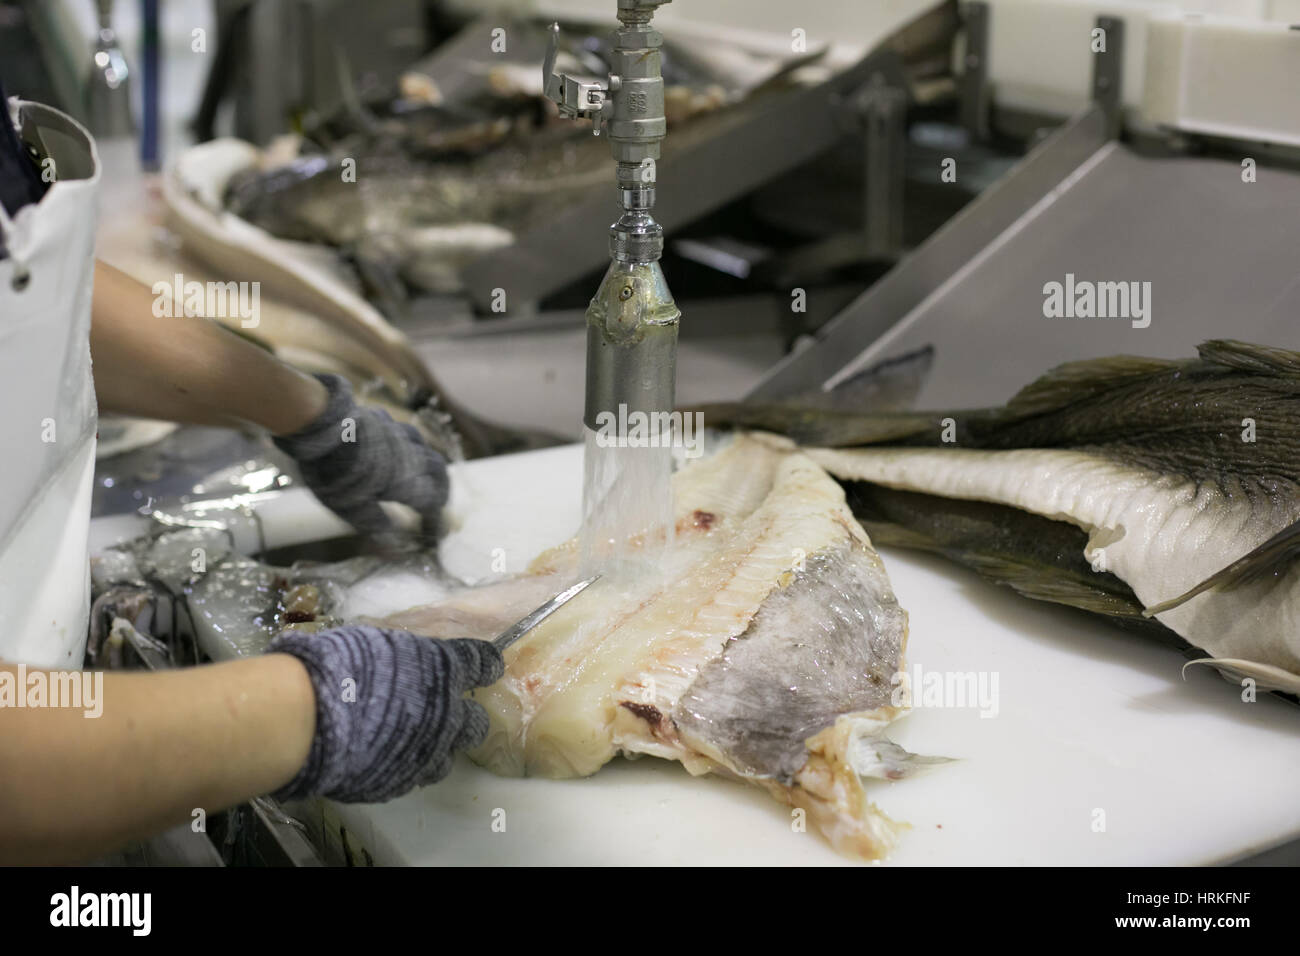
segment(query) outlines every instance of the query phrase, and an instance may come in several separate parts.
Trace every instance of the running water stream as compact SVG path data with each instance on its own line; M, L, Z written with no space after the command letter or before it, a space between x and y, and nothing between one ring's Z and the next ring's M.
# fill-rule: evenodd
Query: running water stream
M612 441L589 428L585 429L583 522L580 534L580 574L584 577L597 573L617 579L659 570L674 537L674 512L671 481L674 455L669 441L662 442L663 447Z

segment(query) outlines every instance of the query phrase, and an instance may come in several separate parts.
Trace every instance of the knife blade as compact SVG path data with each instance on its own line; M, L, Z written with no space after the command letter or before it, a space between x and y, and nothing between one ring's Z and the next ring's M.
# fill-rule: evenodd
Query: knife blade
M492 640L498 650L503 651L521 638L557 610L600 578L601 574L596 574L565 589L531 612Z

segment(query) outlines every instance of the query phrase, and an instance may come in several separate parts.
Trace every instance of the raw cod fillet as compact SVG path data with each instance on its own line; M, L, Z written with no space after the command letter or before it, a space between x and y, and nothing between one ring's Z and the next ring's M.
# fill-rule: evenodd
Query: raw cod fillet
M663 578L627 587L602 579L507 651L505 679L474 694L491 715L490 737L472 757L498 774L572 777L592 774L619 752L679 760L692 774L717 772L761 786L779 800L802 811L841 853L874 859L887 853L900 828L867 800L862 777L898 778L934 760L908 754L879 735L904 709L891 703L895 674L903 671L907 616L895 600L881 560L846 505L842 489L818 465L783 439L741 435L717 455L691 464L675 476L676 544L663 564ZM463 634L489 638L576 577L577 545L571 541L538 557L528 575L388 617L385 623L432 635Z

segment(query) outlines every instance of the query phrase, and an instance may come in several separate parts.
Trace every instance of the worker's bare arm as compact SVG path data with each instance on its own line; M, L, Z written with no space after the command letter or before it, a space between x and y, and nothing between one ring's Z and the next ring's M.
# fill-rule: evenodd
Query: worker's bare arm
M95 268L91 345L96 393L102 410L193 424L233 425L246 421L266 428L275 434L288 434L303 428L324 410L328 394L319 381L296 370L213 321L194 317L156 317L153 310L154 296L151 289L112 267L98 261Z
M101 716L87 719L82 709L0 707L0 863L58 863L84 861L134 839L192 819L195 808L212 814L258 794L273 792L289 783L306 761L315 727L315 696L304 666L288 654L269 654L259 658L154 674L105 673ZM0 663L0 671L16 672L12 666Z

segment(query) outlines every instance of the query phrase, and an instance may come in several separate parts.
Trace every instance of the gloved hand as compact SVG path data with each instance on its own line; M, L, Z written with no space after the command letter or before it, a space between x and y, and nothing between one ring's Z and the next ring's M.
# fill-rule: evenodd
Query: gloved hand
M321 501L359 531L371 533L391 530L391 523L378 505L381 500L406 503L420 514L426 534L438 535L441 525L441 511L447 502L449 486L445 459L426 444L414 426L396 423L386 412L357 405L348 382L337 375L316 375L329 391L327 407L313 423L293 434L274 438L275 445L296 460L306 483Z
M414 787L438 781L450 773L454 751L473 748L484 741L490 721L481 706L463 696L470 689L495 683L505 671L501 654L490 642L467 638L445 640L420 637L401 630L361 625L335 628L316 634L288 632L273 640L268 651L291 654L305 665L315 690L317 713L315 736L305 765L285 788L273 796L280 800L320 795L344 802L378 802L398 797Z

